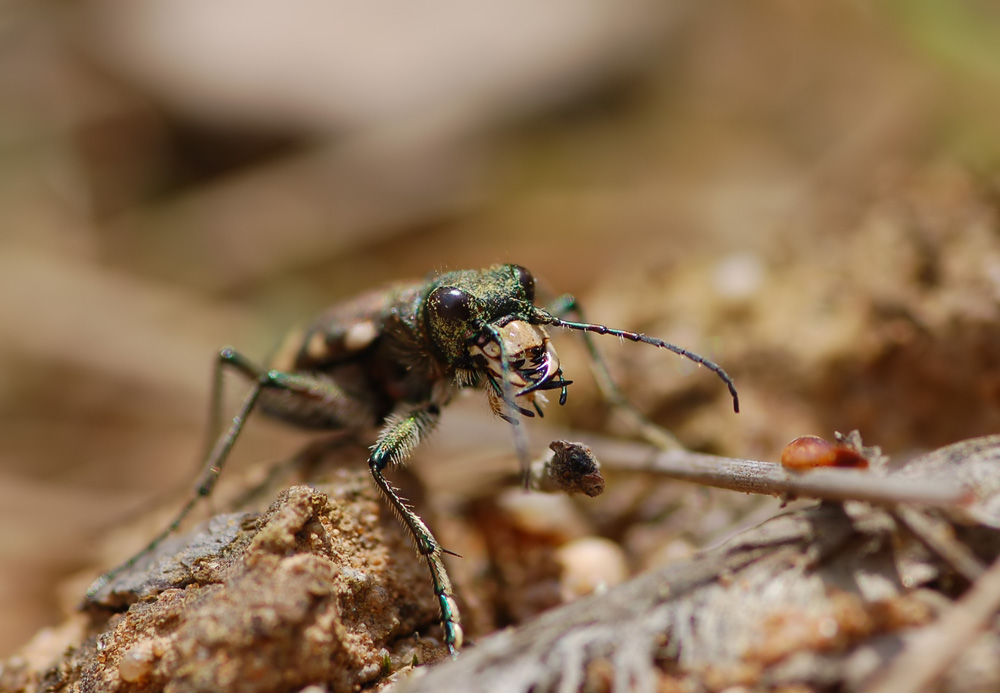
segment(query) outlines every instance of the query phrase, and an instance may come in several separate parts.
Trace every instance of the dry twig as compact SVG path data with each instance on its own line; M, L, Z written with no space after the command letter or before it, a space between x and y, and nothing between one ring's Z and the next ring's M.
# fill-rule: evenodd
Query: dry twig
M655 473L666 477L740 492L761 494L787 498L815 498L832 501L860 500L882 505L909 503L937 507L960 506L967 497L966 489L951 478L907 479L879 476L867 470L839 469L819 469L803 474L789 472L778 463L724 457L681 450L661 452L647 445L592 437L584 438L608 469Z

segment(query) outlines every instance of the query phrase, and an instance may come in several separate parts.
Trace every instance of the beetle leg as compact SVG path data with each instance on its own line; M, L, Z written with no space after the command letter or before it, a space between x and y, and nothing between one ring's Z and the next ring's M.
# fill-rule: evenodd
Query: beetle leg
M435 595L438 601L446 645L452 655L461 647L463 635L458 608L454 598L452 587L442 559L444 551L422 519L401 499L396 490L383 474L383 470L390 464L402 464L419 441L420 437L429 432L440 420L440 409L437 404L429 403L409 411L405 415L389 417L369 457L369 465L374 481L414 540L418 553L424 557L431 575Z
M194 493L165 529L155 536L145 547L121 564L99 577L89 588L86 595L87 600L94 600L103 587L121 573L133 567L140 559L154 551L162 542L176 531L200 501L211 494L235 442L265 389L278 389L302 394L315 395L332 387L324 381L300 375L262 368L234 349L227 347L218 352L214 373L209 424L210 434L215 440L205 456L205 461ZM218 435L221 401L222 379L224 368L231 368L254 382L252 389L246 396L224 433Z
M637 428L641 436L649 443L665 450L682 449L683 445L671 432L653 422L635 407L619 388L612 378L606 362L598 350L592 334L583 330L581 335L590 356L592 372L603 395L612 406L624 414ZM575 296L568 294L564 294L555 300L547 311L559 317L571 315L581 322L588 322Z

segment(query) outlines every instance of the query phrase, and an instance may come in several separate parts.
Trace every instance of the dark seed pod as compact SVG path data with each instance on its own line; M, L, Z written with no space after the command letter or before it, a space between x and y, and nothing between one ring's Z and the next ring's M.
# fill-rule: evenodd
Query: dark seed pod
M594 498L604 492L605 482L599 468L599 463L589 447L580 443L558 440L550 443L550 449L555 453L548 467L548 475L552 483L560 490L570 493L581 493Z

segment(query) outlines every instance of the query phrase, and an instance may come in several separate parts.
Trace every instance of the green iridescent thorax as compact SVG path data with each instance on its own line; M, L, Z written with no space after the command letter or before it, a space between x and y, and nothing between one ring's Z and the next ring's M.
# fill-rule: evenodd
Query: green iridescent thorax
M481 334L485 324L499 326L515 319L528 321L532 313L533 281L525 270L515 265L497 265L484 270L464 270L442 274L431 282L419 316L439 356L452 366L461 366L468 359L468 343Z

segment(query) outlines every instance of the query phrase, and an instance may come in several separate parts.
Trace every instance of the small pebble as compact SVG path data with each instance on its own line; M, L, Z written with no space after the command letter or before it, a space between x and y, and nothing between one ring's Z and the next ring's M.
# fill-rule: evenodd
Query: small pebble
M628 567L624 552L619 545L605 538L589 536L572 541L557 549L556 558L564 570L561 579L561 597L567 602L596 591L605 589L623 582L628 576Z

